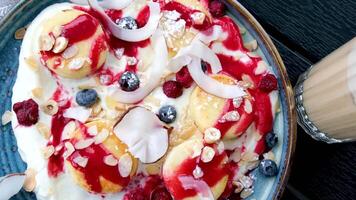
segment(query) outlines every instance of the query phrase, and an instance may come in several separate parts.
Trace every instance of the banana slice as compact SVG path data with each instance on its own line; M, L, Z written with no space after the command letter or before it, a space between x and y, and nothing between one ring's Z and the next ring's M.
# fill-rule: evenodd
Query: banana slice
M198 200L204 197L211 199L218 199L225 189L228 178L228 171L225 165L228 159L226 153L224 152L220 154L214 149L215 154L213 158L210 162L204 163L201 159L204 155L204 149L209 147L204 147L203 140L201 139L195 139L189 140L173 148L167 157L163 165L163 169L162 171L165 184L172 195L175 199L194 200Z
M198 87L193 91L193 92L190 98L189 111L189 115L194 121L200 131L203 132L207 129L213 127L220 129L223 139L231 139L235 138L244 133L253 121L253 111L248 109L253 109L253 100L243 99L239 108L236 108L236 110L239 114L239 119L235 122L221 122L221 120L228 111L231 106L233 100L220 98L213 95L207 93ZM236 83L234 79L228 76L224 75L214 75L213 78L225 84L231 84ZM247 106L245 110L245 104L250 104Z
M87 124L76 131L73 138L65 144L66 148L66 152L73 147L73 151L67 154L66 165L76 183L84 189L90 192L105 194L119 192L127 186L132 176L136 173L138 162L127 150L127 146L123 143L113 134L108 126L108 124L102 121L95 121Z
M52 18L45 21L41 26L42 30L39 40L39 47L42 56L41 58L43 62L45 62L47 67L60 76L75 79L82 78L93 73L103 65L107 57L108 51L106 39L103 29L97 20L88 14L82 11L73 9L71 10L64 10L59 12ZM73 31L75 29L69 30L76 26L78 30L84 23L87 29L93 28L94 34L85 36L80 40L78 35L85 34L88 30L84 30L81 33ZM64 29L68 26L68 30Z

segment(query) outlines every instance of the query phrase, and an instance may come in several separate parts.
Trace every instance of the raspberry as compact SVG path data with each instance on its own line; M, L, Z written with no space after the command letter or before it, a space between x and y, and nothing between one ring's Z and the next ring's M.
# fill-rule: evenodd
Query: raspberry
M151 197L150 200L172 200L172 198L170 194L167 190L166 188L162 187L156 189L151 193Z
M179 82L184 88L188 88L192 85L193 81L193 80L189 72L187 67L183 67L180 71L176 73L176 78L177 82Z
M225 4L223 3L219 0L214 0L210 2L209 6L209 10L211 14L215 17L221 17L225 15Z
M183 87L182 86L179 82L170 80L172 81L168 81L163 84L163 91L166 96L172 98L177 98L182 95L183 91Z
M278 86L278 85L276 77L272 74L268 74L264 76L263 76L258 85L258 88L263 91L268 93L274 90L277 90Z
M35 124L38 122L39 114L39 108L37 103L32 99L29 99L24 101L16 103L13 106L13 110L15 111L19 124L25 126L30 126Z
M125 194L123 200L149 200L149 198L147 198L145 194L143 189L142 188L139 188L132 190Z

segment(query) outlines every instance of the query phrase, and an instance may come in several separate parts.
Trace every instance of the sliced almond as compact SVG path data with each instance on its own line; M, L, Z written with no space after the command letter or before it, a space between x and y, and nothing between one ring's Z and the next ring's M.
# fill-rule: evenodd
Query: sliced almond
M43 96L43 88L39 87L37 87L31 90L33 97L38 98L36 99L41 99Z
M25 181L23 186L24 190L28 192L32 192L35 188L37 184L36 181L36 177L37 173L35 169L30 168L25 171L26 176Z
M243 26L238 26L241 34L243 35L246 34L247 31L246 28L242 27Z
M75 149L81 150L79 149L84 149L90 146L94 143L94 139L90 138L88 139L80 140L74 145L75 147Z
M259 155L258 154L253 152L245 151L246 152L242 153L242 160L250 162L253 161L257 161L259 159Z
M241 159L241 150L240 148L236 148L232 154L231 154L229 158L231 159L229 160L235 161L233 162L238 163Z
M74 162L80 166L84 168L87 166L88 162L88 158L84 157L83 157L79 155L78 157L77 155L77 157L73 159L73 163Z
M268 152L263 154L264 159L274 160L273 161L275 160L275 156L273 152L271 151Z
M62 57L65 59L69 59L74 57L78 54L79 50L77 46L75 45L71 45L70 47L66 48L62 54Z
M244 46L246 48L250 51L254 51L258 48L258 44L256 40L252 40L252 41L245 43Z
M40 49L43 51L48 51L52 50L53 47L55 43L55 39L52 35L46 34L47 35L42 35L40 39Z
M109 166L115 166L117 165L119 161L112 155L107 155L109 156L105 156L104 159L104 163Z
M251 114L253 110L252 105L250 101L251 100L245 99L244 109L246 113Z
M96 136L98 133L98 129L96 125L92 126L87 129L88 134L92 136Z
M204 163L208 163L208 162L212 161L215 155L215 151L212 147L206 146L205 146L202 151L201 158L201 159Z
M50 146L46 146L43 150L43 155L45 159L49 159L55 152L55 149L53 145L48 145Z
M102 129L98 135L96 137L95 135L94 142L96 144L100 144L106 140L110 133L109 132L107 129Z
M217 150L219 154L223 153L225 150L225 146L223 141L220 141L217 145Z
M66 140L70 139L74 137L74 133L77 127L76 123L73 121L69 121L71 122L67 123L63 129L62 134L62 140Z
M231 111L227 113L222 116L220 120L219 118L219 123L232 122L239 121L240 117L240 113L239 115L238 111Z
M248 188L252 187L253 183L253 179L248 176L243 176L239 178L239 181L243 184L244 188Z
M75 149L71 142L65 142L64 147L65 145L66 150L63 154L63 157L66 158L73 154L75 150Z
M42 122L38 122L36 125L36 127L39 132L44 138L48 140L50 138L51 134L50 128L44 123Z
M203 177L204 173L200 167L199 166L195 166L197 167L193 170L193 176L195 179L199 179L199 178Z
M10 111L5 111L5 112L2 116L2 125L5 125L9 123L10 121L11 123L12 117L12 112Z
M130 174L132 169L133 163L132 159L130 155L126 153L127 154L122 155L119 160L118 162L118 166L119 172L122 177L128 177Z
M22 40L24 37L26 33L26 28L24 27L17 29L14 36L16 40Z
M240 197L244 199L252 195L254 191L253 190L253 189L248 188L246 189L245 189L241 192Z
M58 25L54 27L52 31L53 36L57 38L58 37L62 34L63 27L59 25Z
M54 46L52 51L55 53L60 53L62 52L67 48L68 44L68 39L64 37L59 37L57 38L56 38Z
M239 108L241 105L243 101L243 98L241 97L237 97L239 98L235 98L231 101L233 101L233 104L234 108Z
M58 104L56 101L52 100L48 100L42 107L43 112L44 112L49 115L53 116L54 115L58 112L59 109Z
M213 127L209 128L204 131L204 141L209 144L215 143L217 141L221 138L221 135L220 130Z
M256 68L254 72L256 74L254 75L259 75L265 73L267 70L267 65L265 61L259 61Z

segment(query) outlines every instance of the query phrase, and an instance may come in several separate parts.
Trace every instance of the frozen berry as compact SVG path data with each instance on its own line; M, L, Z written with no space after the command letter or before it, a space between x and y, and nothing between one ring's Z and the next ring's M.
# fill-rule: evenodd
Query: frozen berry
M144 190L141 188L137 188L128 192L124 195L123 200L149 200L149 199L145 194Z
M277 80L275 76L272 74L268 74L264 76L263 76L258 85L258 88L263 91L268 93L269 92L274 91L272 90L277 90L278 86Z
M278 169L277 165L274 161L267 159L263 160L262 160L259 165L259 171L264 175L267 177L272 177L277 175L278 173Z
M177 114L177 112L175 108L173 106L167 105L168 106L164 106L160 108L158 116L160 120L164 122L169 124L170 123L174 122L176 118Z
M163 91L166 96L172 98L177 98L182 95L183 91L183 87L182 86L179 82L170 80L172 81L168 81L163 84Z
M13 110L15 111L19 124L25 126L29 126L33 125L37 123L39 118L39 108L37 103L32 99L29 99L24 101L16 103L13 106Z
M76 95L76 101L78 105L86 107L90 107L96 103L98 99L98 95L96 91L93 89L86 89L79 91Z
M136 20L132 17L128 16L126 17L124 17L118 20L117 21L118 26L125 29L131 29L129 30L135 29L139 28L138 27Z
M173 200L173 199L170 194L167 190L167 189L163 187L158 187L160 188L156 188L151 194L150 200Z
M139 88L140 84L140 81L138 77L134 72L126 71L121 76L119 82L120 86L122 89L122 90L130 92L135 90Z
M214 0L210 2L209 6L209 10L211 14L215 17L221 17L225 15L225 4L219 0Z
M191 76L187 67L183 67L180 71L176 73L176 78L177 82L179 82L184 88L188 88L192 85L193 81L192 77Z
M276 134L272 132L271 132L267 134L265 138L266 145L270 148L273 148L278 142L278 138Z

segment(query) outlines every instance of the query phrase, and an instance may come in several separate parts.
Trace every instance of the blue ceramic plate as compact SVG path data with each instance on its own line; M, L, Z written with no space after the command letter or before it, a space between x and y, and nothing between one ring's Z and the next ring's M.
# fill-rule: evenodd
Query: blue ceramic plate
M253 173L256 178L254 193L249 199L265 200L266 199L278 199L281 195L287 181L290 165L291 158L294 150L296 135L296 124L292 91L283 63L275 47L266 33L254 18L239 3L234 0L226 0L230 15L234 17L239 25L246 28L247 32L244 36L244 41L249 41L255 38L259 45L258 53L267 62L278 77L279 83L281 112L277 115L274 126L275 131L279 137L279 143L273 150L276 156L276 160L279 167L279 173L277 177L273 178L264 178L256 169ZM41 10L54 3L63 2L65 0L22 0L0 24L0 100L2 105L0 108L0 116L6 111L11 109L11 104L12 88L15 81L18 65L18 58L22 41L15 39L14 34L16 30L29 24ZM26 164L21 159L17 151L17 144L10 124L1 127L0 138L0 177L10 173L26 171ZM35 194L22 191L11 199L13 200L35 200Z

